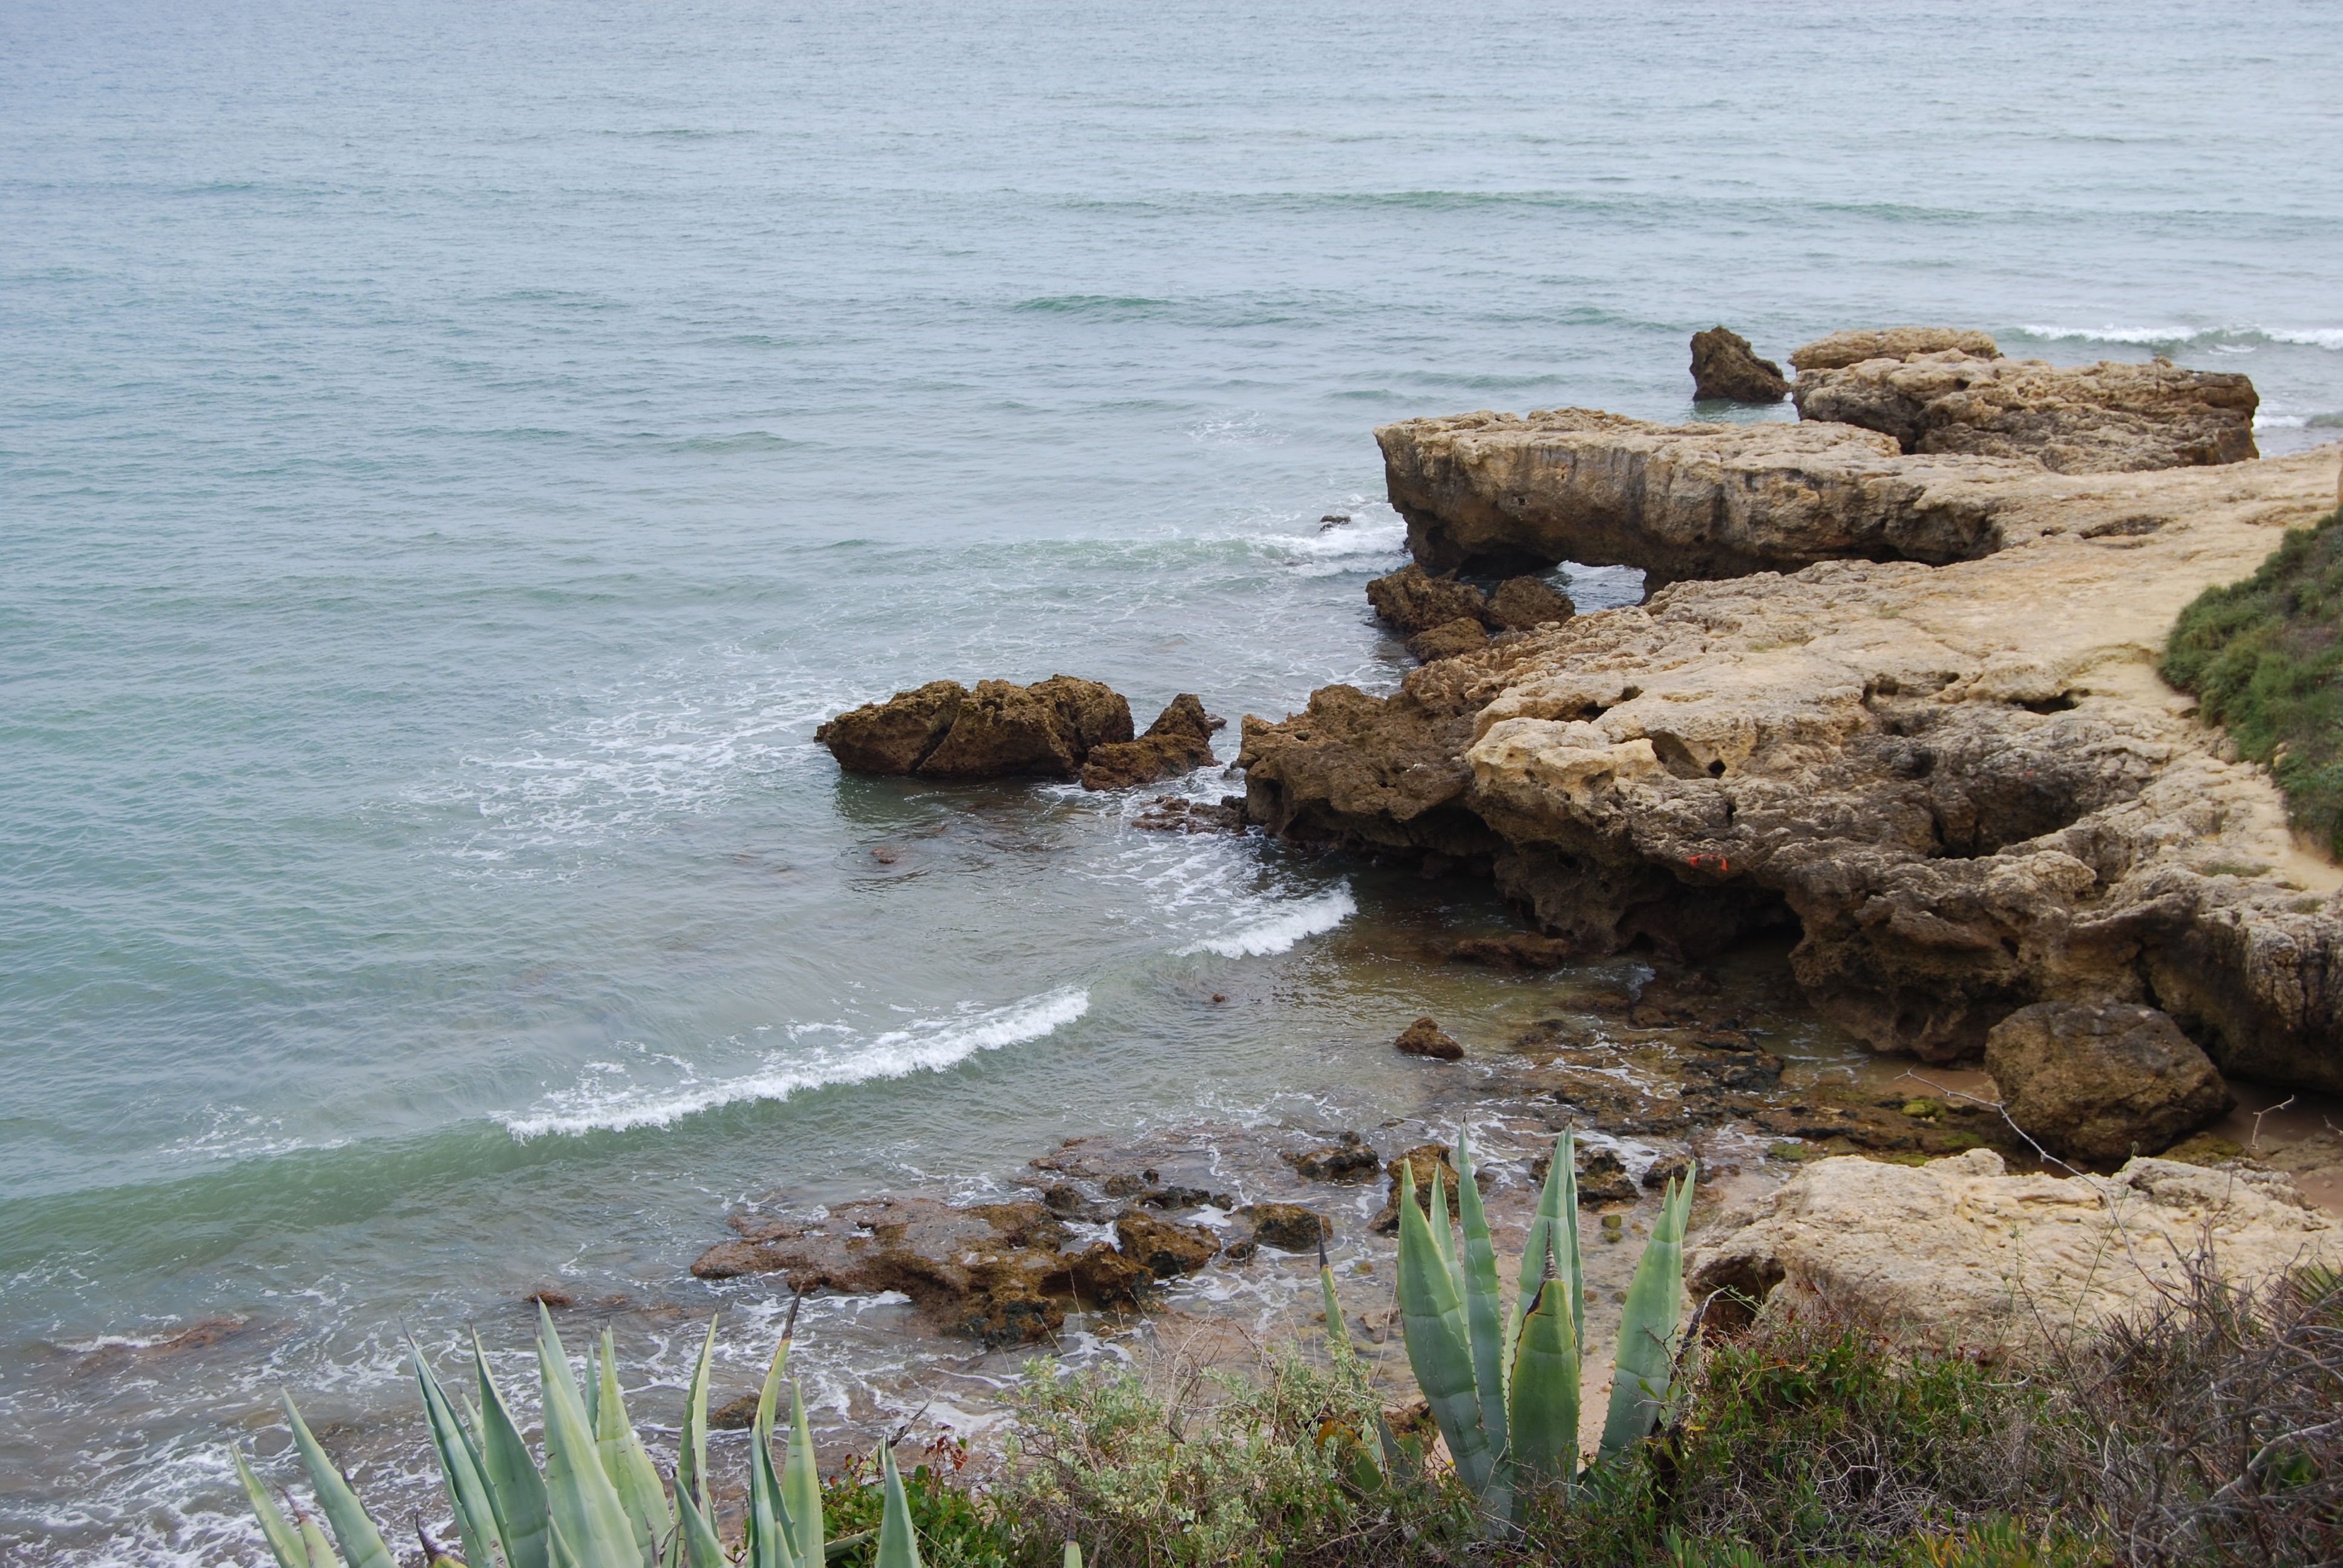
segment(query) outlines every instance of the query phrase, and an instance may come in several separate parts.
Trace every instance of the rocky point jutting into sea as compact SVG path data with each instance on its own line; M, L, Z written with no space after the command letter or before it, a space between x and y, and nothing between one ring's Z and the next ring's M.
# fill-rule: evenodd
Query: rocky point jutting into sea
M2245 378L2138 365L2061 370L1967 352L1959 335L1915 331L1838 356L1805 350L1801 376L1890 387L1927 414L1918 437L1842 423L1662 426L1586 410L1405 420L1377 431L1413 554L1426 569L1522 570L1569 560L1640 565L1660 587L1643 605L1562 619L1422 667L1389 699L1332 686L1283 721L1245 719L1242 754L1251 818L1290 839L1483 865L1543 929L1597 952L1639 944L1695 959L1768 929L1795 935L1791 968L1815 1002L1875 1048L1942 1062L1976 1054L2004 1016L2034 1002L2147 1002L2168 1014L2226 1070L2282 1086L2343 1091L2343 875L2292 839L2279 791L2155 674L2177 613L2205 588L2249 575L2281 537L2337 504L2334 453L2252 460Z

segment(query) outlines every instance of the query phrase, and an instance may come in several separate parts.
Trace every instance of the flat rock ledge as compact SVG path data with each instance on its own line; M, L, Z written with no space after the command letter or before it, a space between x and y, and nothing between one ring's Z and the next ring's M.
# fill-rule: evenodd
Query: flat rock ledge
M1978 1150L1911 1167L1846 1156L1818 1161L1759 1203L1721 1215L1687 1257L1687 1278L1696 1302L1718 1292L1768 1310L1827 1307L1913 1337L1972 1350L2026 1350L2050 1336L2147 1312L2183 1285L2189 1266L2202 1255L2219 1277L2251 1287L2304 1267L2343 1265L2343 1225L2307 1205L2286 1175L2241 1168L2207 1168L2156 1159L2133 1159L2109 1179L2008 1175L1997 1153Z
M1251 819L1288 838L1399 856L1476 860L1551 933L1596 953L1643 942L1694 958L1770 927L1797 933L1793 973L1826 1012L1876 1047L1943 1061L1977 1053L1996 1022L2035 1001L2137 1002L2162 1009L2227 1071L2280 1084L2343 1091L2343 872L2295 847L2277 788L2155 677L2153 664L2177 611L2206 587L2248 576L2281 537L2332 506L2336 456L2332 449L2220 467L2073 477L1991 458L1948 486L1998 550L1946 565L1842 560L1662 589L1643 606L1588 614L1412 671L1388 699L1336 685L1283 722L1245 719L1242 753ZM1843 440L1892 445L1891 438L1839 426Z

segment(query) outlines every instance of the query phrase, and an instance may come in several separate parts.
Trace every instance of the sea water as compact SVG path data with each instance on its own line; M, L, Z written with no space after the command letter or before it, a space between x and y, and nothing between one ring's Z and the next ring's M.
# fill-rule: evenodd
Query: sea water
M1413 414L1588 405L1665 420L1690 416L1686 337L1722 321L1774 356L1834 327L1916 321L1987 328L2014 354L2174 359L2255 377L2266 450L2331 438L2343 417L2343 132L2330 5L2120 3L1600 5L722 4L11 0L0 16L0 1553L16 1563L253 1561L223 1444L280 1445L268 1401L288 1387L358 1451L368 1490L424 1498L399 1327L443 1349L472 1321L508 1353L530 1290L689 1308L689 1262L743 1197L815 1202L895 1187L998 1191L1057 1138L1214 1118L1360 1124L1413 1092L1387 1040L1427 999L1418 935L1502 924L1490 898L1234 838L1140 832L1141 793L844 779L809 735L826 715L927 679L1083 675L1128 693L1140 724L1180 690L1229 719L1287 713L1331 681L1388 690L1407 661L1367 617L1361 584L1403 559L1371 427ZM1634 601L1633 571L1567 570L1582 608ZM624 1322L629 1359L679 1375L655 1313ZM1242 785L1211 769L1173 787L1206 801Z

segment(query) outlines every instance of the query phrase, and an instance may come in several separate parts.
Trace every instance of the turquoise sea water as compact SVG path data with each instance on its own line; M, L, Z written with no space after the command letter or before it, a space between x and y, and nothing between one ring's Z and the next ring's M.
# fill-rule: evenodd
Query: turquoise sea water
M2047 4L2011 16L1972 5L1335 5L241 4L12 0L0 20L0 1554L25 1563L251 1560L218 1457L287 1383L340 1419L406 1408L397 1323L444 1339L540 1284L677 1302L729 1200L779 1190L809 1201L933 1180L982 1187L1059 1137L1198 1117L1365 1116L1411 1092L1383 1043L1424 986L1391 931L1500 918L1486 900L1239 841L1133 832L1134 801L1048 787L950 789L842 779L809 737L820 717L926 678L1080 673L1129 692L1141 722L1180 689L1224 715L1285 713L1331 680L1388 687L1405 662L1366 618L1360 584L1399 558L1371 427L1409 414L1587 404L1654 418L1689 416L1684 338L1721 320L1775 356L1834 327L1923 320L1986 327L2014 354L2173 358L2254 376L2272 451L2334 437L2343 416L2343 96L2328 5ZM1633 573L1577 572L1582 607L1634 600ZM216 1343L159 1350L205 1322Z

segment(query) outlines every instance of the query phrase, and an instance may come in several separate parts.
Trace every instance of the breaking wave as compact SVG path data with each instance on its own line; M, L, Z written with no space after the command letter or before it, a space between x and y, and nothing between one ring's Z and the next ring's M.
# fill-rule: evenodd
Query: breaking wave
M1357 910L1356 900L1346 884L1320 896L1286 906L1272 916L1222 935L1205 939L1181 950L1183 954L1211 952L1228 958L1267 956L1285 952L1304 939L1335 930Z

